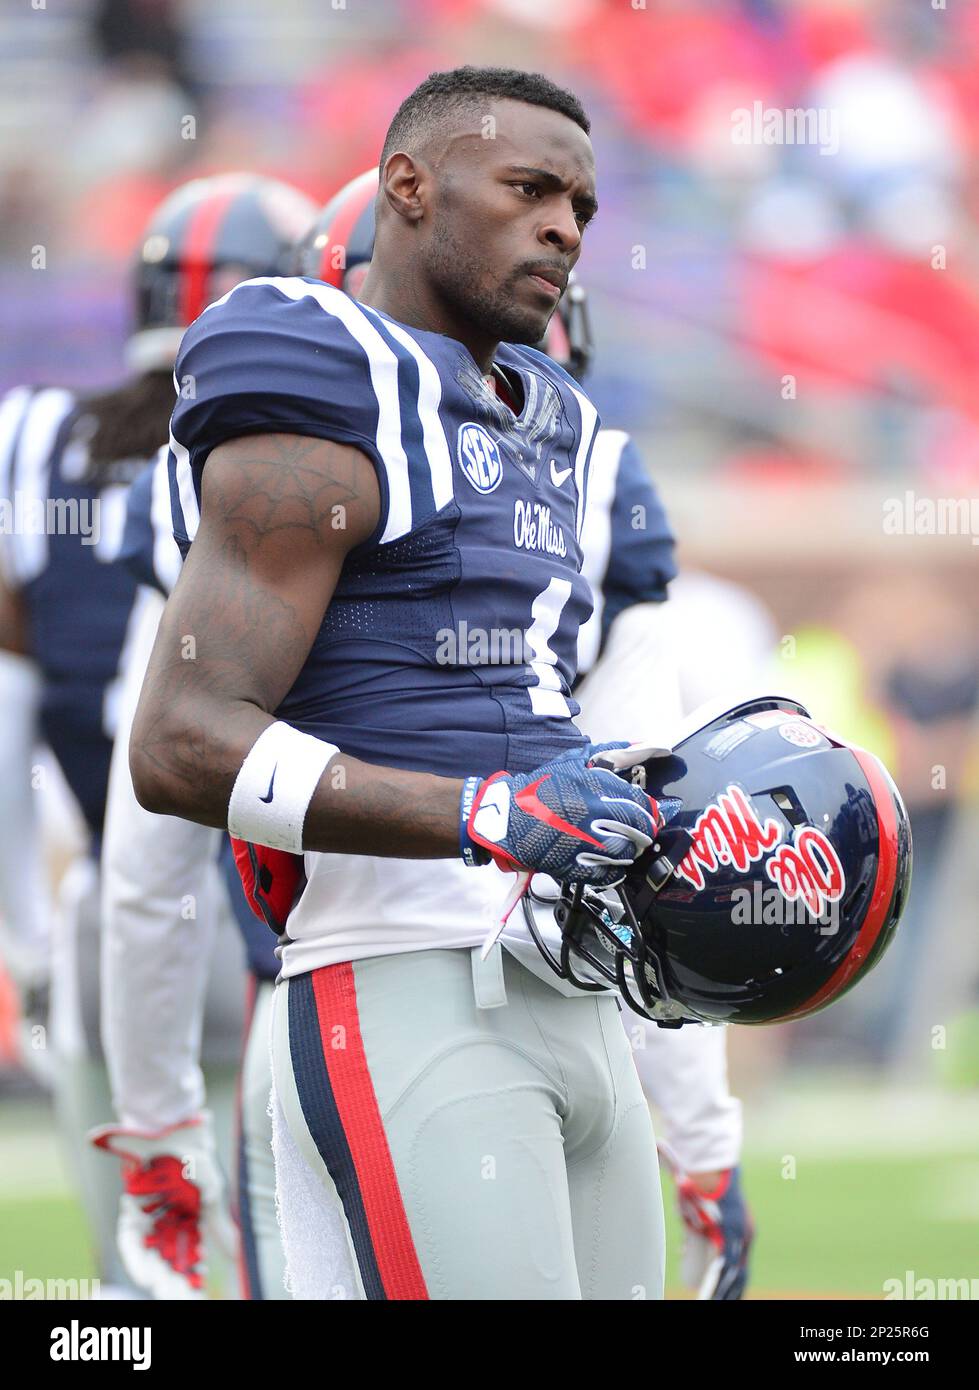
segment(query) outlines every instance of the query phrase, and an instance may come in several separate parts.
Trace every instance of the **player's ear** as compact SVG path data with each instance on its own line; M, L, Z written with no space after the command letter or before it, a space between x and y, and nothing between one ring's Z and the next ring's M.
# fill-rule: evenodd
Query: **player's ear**
M424 181L423 169L413 157L403 152L395 152L385 163L381 178L381 187L387 202L398 215L412 224L420 221L424 213L424 193L421 186Z

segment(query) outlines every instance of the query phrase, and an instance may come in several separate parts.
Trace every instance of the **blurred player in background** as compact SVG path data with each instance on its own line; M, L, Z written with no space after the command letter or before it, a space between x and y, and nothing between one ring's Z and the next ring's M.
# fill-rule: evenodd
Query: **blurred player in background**
M82 1136L105 1113L109 1095L98 1039L98 864L111 744L115 731L115 685L121 653L134 612L136 586L126 573L98 563L97 552L121 525L128 485L157 447L171 408L174 337L166 344L151 304L141 299L128 355L136 374L120 386L85 398L59 388L16 388L0 404L0 495L21 521L0 537L3 577L0 592L0 641L6 654L0 670L4 683L3 762L4 832L0 854L0 898L14 946L8 957L15 978L27 985L43 977L49 955L46 934L52 925L51 1070L57 1115L94 1240L99 1277L109 1286L126 1284L116 1251L115 1222L119 1185L87 1149ZM38 852L36 801L30 771L35 726L53 752L83 816L89 840L84 855L70 866L62 881L55 912Z
M108 1081L99 1035L100 880L98 867L106 821L106 797L112 741L119 728L120 677L144 631L152 601L125 567L111 564L123 534L130 484L166 440L173 401L172 363L184 329L210 299L244 276L271 265L267 243L290 245L307 210L299 194L283 188L289 206L264 210L269 191L260 179L197 180L172 194L152 217L142 240L135 273L136 327L126 357L137 375L116 389L82 399L65 390L18 388L0 405L0 493L23 519L2 541L3 584L0 590L0 628L5 654L0 676L6 683L3 759L7 834L0 854L0 893L14 947L6 954L25 989L44 978L47 918L54 921L51 1022L55 1103L95 1243L99 1274L106 1286L132 1287L118 1258L116 1235L121 1189L118 1171L92 1150L84 1136L111 1114ZM38 850L29 766L36 717L82 812L89 836L85 854L63 876L57 913L51 914ZM227 1088L239 1044L243 997L236 932L226 925L221 943L222 971L213 973L207 998L207 1043L215 1104L231 1109ZM208 961L212 935L184 899L182 925ZM250 228L257 221L267 236L250 261L247 251ZM139 986L166 992L166 984L150 974ZM156 1233L160 1241L175 1240L173 1220ZM145 929L151 936L152 905L143 903ZM116 1054L109 1063L126 1077L125 1059ZM139 995L115 1005L140 1010ZM278 217L284 227L276 241L270 225ZM180 1000L165 1000L171 1012Z
M754 1224L741 1186L742 1106L730 1092L727 1073L727 1027L658 1028L624 1010L622 1019L632 1043L641 1081L659 1116L660 1153L676 1183L680 1214L685 1226L681 1276L703 1299L730 1300L744 1296ZM600 661L589 671L587 646L580 648L582 683L576 690L583 728L611 735L635 726L639 692L666 689L677 702L673 708L662 702L659 712L666 727L711 700L768 684L777 634L766 606L743 587L703 571L683 568L669 586L669 601L656 610L645 606L622 614L611 631ZM765 1030L764 1039L743 1028L738 1043L759 1045L770 1055L779 1049L782 1030ZM625 673L642 657L649 671L645 681L633 682ZM652 672L675 671L675 689L652 682Z
M181 560L174 539L164 445L159 469L147 464L129 493L126 520L115 559L139 586L141 610L121 669L117 743L111 765L103 854L103 1035L118 1123L105 1125L94 1135L98 1146L122 1158L127 1190L120 1201L119 1238L127 1269L139 1287L159 1298L204 1298L208 1245L229 1243L227 1201L200 1064L201 1032L211 955L216 935L233 913L244 932L249 974L246 1031L263 1011L255 986L275 976L274 939L246 905L226 837L219 832L178 818L154 816L136 803L128 763L129 728L165 599L176 580ZM166 306L172 342L207 304L244 278L280 272L316 207L286 183L251 175L224 175L194 181L170 197L157 214L144 245L142 273L156 299ZM267 1087L256 1101L247 1063L239 1090L238 1183L241 1190L261 1192L267 1200L241 1207L241 1274L246 1297L283 1297L281 1247L275 1227ZM255 1119L265 1134L264 1144L254 1141ZM239 978L225 959L217 969ZM223 843L229 872L218 866ZM158 434L158 444L168 436L168 418ZM261 1059L268 1078L267 1044Z
M591 560L596 611L579 638L579 725L587 732L609 738L644 725L655 733L671 729L682 716L731 689L762 688L772 643L763 610L738 588L705 575L681 573L658 595L655 582L657 551L663 548L662 530L647 516L641 488L647 477L635 445L623 432L603 429L597 442L583 542L586 574ZM734 1300L744 1296L753 1226L741 1187L742 1116L740 1102L730 1094L727 1072L727 1028L689 1025L676 1029L662 1028L625 1009L621 1018L631 1042L643 1089L658 1111L661 1154L675 1182L684 1235L681 1276L703 1299ZM602 601L609 592L619 601L608 615Z
M603 427L596 438L582 538L583 572L592 586L596 607L578 637L578 725L593 738L619 738L641 727L655 737L699 705L723 693L732 673L720 659L718 632L723 610L711 609L694 615L686 597L693 582L676 578L673 534L637 447L626 432ZM622 1015L644 1090L660 1114L660 1150L675 1181L684 1232L683 1278L703 1299L734 1300L744 1296L753 1226L742 1193L739 1167L742 1143L740 1102L730 1095L727 1076L727 1029L720 1027L664 1028L624 1009ZM570 353L563 365L580 379L589 361L586 353ZM538 929L550 929L549 909L538 911ZM547 346L556 355L560 345Z
M110 753L116 729L116 686L120 657L138 609L136 584L124 570L99 563L98 552L110 548L123 523L127 488L165 436L172 403L172 363L180 333L140 283L134 334L126 348L135 375L118 387L85 398L59 388L16 388L0 404L0 494L20 522L0 538L3 578L0 590L0 641L6 654L0 670L4 684L4 833L0 855L0 897L15 946L8 956L15 977L27 984L43 975L47 958L46 932L53 922L51 1012L52 1076L57 1114L94 1239L98 1272L108 1286L126 1284L114 1241L119 1182L84 1144L86 1130L105 1115L109 1099L98 1033L98 870ZM84 819L88 837L86 851L65 873L54 913L37 848L35 798L29 771L35 723L57 760Z

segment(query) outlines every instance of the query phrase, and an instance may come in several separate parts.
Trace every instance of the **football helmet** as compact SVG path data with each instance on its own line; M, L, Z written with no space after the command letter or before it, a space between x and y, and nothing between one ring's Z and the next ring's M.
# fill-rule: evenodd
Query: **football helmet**
M136 305L135 331L126 348L129 367L139 371L171 366L185 328L211 303L246 278L287 273L296 240L315 218L315 204L292 186L274 179L245 173L196 178L176 189L153 212L140 245L133 274Z
M378 170L374 167L348 182L324 207L296 248L294 270L296 274L320 280L357 298L372 257L375 232L375 202L379 184Z
M294 273L323 281L357 298L364 281L373 252L375 229L375 204L379 183L378 169L372 168L349 182L328 202L296 249ZM585 374L592 356L592 342L586 292L573 273L543 338L536 346L579 380Z
M668 1027L685 1022L767 1024L797 1019L821 1010L859 982L881 958L895 933L909 890L912 853L910 823L899 793L880 760L815 723L804 705L785 696L760 696L695 713L664 746L639 746L603 753L595 760L640 785L658 805L665 824L615 889L598 892L578 884L563 884L553 910L562 938L558 954L544 941L531 904L525 908L528 928L549 965L563 978L586 990L616 985L630 1007Z

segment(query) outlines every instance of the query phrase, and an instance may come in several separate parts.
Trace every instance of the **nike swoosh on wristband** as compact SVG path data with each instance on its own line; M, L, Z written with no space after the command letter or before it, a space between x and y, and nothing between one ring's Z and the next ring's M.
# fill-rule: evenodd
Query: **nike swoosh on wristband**
M556 460L550 459L550 472L552 481L556 487L561 487L570 475L572 471L571 467L561 470L556 467Z
M537 794L537 788L550 777L549 772L515 794L514 803L523 811L551 828L591 844L601 847L602 843L579 828L562 819L559 815L541 801Z
M273 796L273 788L274 780L277 770L277 764L273 767L273 772L270 780L267 794L258 798L259 800L267 804L271 803Z

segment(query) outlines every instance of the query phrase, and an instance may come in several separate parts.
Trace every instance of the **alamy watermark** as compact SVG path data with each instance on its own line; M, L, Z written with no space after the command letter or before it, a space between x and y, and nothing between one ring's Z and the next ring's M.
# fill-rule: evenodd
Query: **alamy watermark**
M886 535L946 536L969 536L973 545L979 545L979 497L939 498L920 496L910 489L901 497L886 498L883 504L883 530Z
M68 1325L54 1327L51 1331L50 1359L54 1361L116 1361L131 1362L133 1370L140 1371L150 1369L152 1362L152 1329L148 1326L96 1326L84 1325L74 1318Z
M766 107L761 100L755 100L750 109L745 107L735 109L731 114L731 143L742 145L776 145L781 146L808 145L818 148L820 155L835 155L840 149L840 112L832 108L783 108Z
M529 665L533 659L533 652L529 649L525 632L520 629L487 629L470 625L462 619L456 628L441 628L435 634L436 645L435 658L437 664L452 666L472 666Z
M100 1297L101 1287L99 1279L60 1279L27 1277L22 1270L18 1269L13 1272L13 1278L0 1278L0 1300L8 1301L67 1300L81 1300L96 1299Z
M830 936L838 934L840 925L839 900L821 898L818 912L812 912L802 897L787 898L781 889L776 887L766 888L756 879L751 885L734 887L731 896L731 920L733 925L764 926L819 926L819 935Z
M883 1287L884 1298L888 1300L925 1300L929 1301L962 1300L979 1301L979 1278L918 1278L913 1270L905 1270L903 1278L891 1278L884 1280Z
M83 545L97 545L100 537L100 498L43 498L17 489L11 497L0 497L0 535L79 535Z

